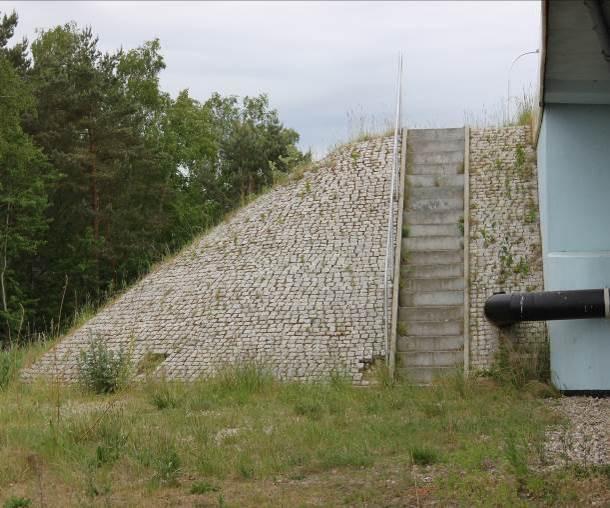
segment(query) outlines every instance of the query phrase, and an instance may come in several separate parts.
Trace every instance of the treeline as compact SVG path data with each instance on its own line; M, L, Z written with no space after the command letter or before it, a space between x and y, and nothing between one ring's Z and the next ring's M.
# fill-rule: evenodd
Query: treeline
M14 13L1 17L0 44L0 346L61 330L83 306L92 306L147 271L153 262L186 244L194 235L219 222L227 212L241 204L246 197L272 183L274 177L310 157L297 149L298 133L283 126L265 96L239 98L215 94L203 103L196 100L184 89L174 100L159 88L159 74L165 65L158 40L150 41L135 49L104 52L98 48L98 39L89 28L81 28L73 23L38 32L35 41L11 42L18 19Z

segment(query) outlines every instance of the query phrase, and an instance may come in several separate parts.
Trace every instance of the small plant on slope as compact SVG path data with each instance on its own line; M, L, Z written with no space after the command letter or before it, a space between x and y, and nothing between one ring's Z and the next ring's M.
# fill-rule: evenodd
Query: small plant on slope
M127 384L130 376L130 355L123 350L115 351L111 350L101 338L98 336L91 339L88 348L81 352L78 365L79 375L79 379L82 385L87 389L96 393L111 393L115 392Z

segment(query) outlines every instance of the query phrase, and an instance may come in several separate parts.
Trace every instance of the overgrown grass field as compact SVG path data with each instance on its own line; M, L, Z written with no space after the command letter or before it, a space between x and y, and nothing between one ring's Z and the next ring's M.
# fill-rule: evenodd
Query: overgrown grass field
M114 393L99 395L78 386L64 386L49 382L27 385L18 381L13 370L0 381L0 506L313 506L424 506L432 502L462 506L578 505L610 498L608 471L561 466L549 469L544 452L544 428L559 421L531 391L488 379L465 380L459 375L426 388L403 382L391 383L382 374L370 388L354 387L338 376L320 384L279 383L262 369L251 365L224 371L213 378L188 384L156 380L134 383ZM17 353L8 362L2 352L6 365L20 363Z

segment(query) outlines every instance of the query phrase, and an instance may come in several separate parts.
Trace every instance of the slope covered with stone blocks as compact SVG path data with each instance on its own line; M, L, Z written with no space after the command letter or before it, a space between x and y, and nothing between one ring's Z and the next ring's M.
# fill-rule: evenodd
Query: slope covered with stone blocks
M93 337L100 337L114 350L129 350L136 367L149 352L165 358L156 370L170 378L188 380L213 373L227 364L255 361L266 366L281 379L313 380L341 370L355 382L362 382L363 372L374 359L386 354L383 331L383 281L393 139L388 137L351 144L336 151L303 176L264 194L145 277L81 327L67 336L23 374L26 379L41 376L56 376L69 382L77 378L79 353Z

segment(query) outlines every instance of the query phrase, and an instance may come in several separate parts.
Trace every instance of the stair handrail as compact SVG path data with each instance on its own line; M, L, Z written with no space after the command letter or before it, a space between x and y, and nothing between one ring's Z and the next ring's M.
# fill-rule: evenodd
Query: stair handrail
M385 262L384 277L384 332L386 365L389 366L390 358L390 343L389 343L391 320L389 314L391 307L389 304L389 288L394 282L394 261L393 257L395 238L396 234L394 224L394 208L399 196L398 189L396 183L400 169L398 152L401 124L402 88L402 78L403 58L401 53L398 57L397 86L396 84L396 106L394 132L393 147L393 156L390 193L389 198L389 207ZM399 209L396 213L400 213Z

